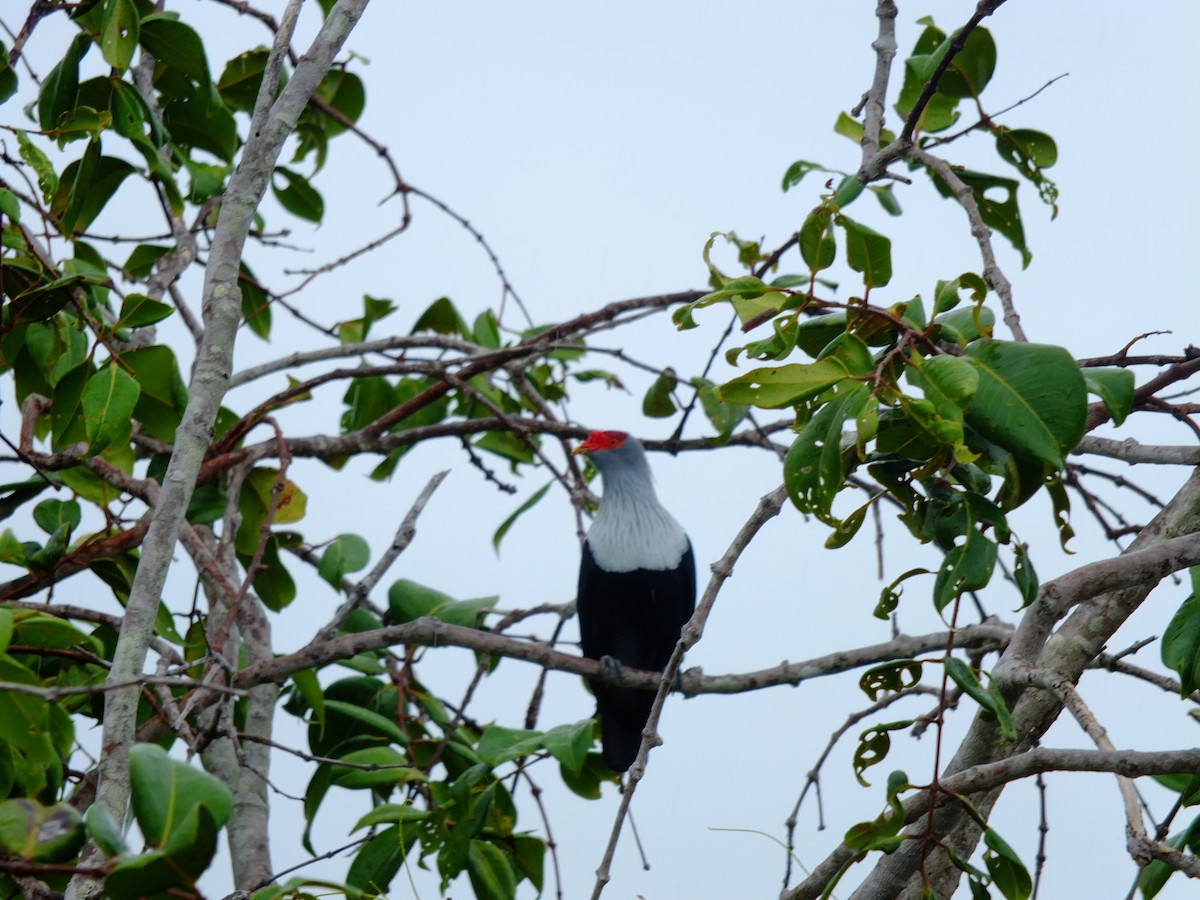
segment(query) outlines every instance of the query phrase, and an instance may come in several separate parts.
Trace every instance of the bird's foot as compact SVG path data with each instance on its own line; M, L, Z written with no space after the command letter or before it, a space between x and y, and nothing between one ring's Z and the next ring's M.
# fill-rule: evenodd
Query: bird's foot
M622 665L620 660L613 656L607 654L600 657L598 661L600 665L601 673L607 681L614 682L619 681L620 672Z

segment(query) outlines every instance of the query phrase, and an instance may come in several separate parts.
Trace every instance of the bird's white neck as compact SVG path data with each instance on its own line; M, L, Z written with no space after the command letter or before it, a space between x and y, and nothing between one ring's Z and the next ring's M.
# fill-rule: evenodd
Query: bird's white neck
M669 570L678 566L688 547L688 540L683 528L658 501L647 469L627 467L604 476L604 492L599 510L588 532L588 542L596 562L604 569L611 572L624 572L638 569Z

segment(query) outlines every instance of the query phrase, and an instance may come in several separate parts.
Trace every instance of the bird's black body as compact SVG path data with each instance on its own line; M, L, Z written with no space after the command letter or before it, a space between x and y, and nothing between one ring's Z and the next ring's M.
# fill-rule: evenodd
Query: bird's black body
M585 542L580 571L577 601L583 655L593 659L613 658L626 667L654 671L664 670L685 625L694 610L695 594L694 559L690 543L678 568L666 570L638 569L626 572L607 572L596 563L589 545ZM655 695L654 691L612 686L596 679L588 680L595 697L602 731L603 760L608 767L619 773L628 769L636 756Z
M600 507L583 548L577 597L583 655L604 663L651 671L663 671L695 606L696 583L693 551L683 527L659 504L641 443L623 432L595 431L571 453L586 452L603 479L604 489ZM637 754L655 695L654 691L616 686L593 677L589 682L596 698L604 762L617 773L629 769Z

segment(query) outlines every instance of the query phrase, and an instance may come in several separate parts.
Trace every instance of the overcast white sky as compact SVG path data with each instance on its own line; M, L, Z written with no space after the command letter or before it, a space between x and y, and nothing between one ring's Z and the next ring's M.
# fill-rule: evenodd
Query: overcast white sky
M406 179L450 204L485 234L537 322L558 321L614 300L704 286L701 248L712 230L781 243L816 202L817 177L785 196L778 186L787 164L800 157L852 172L859 148L830 130L836 115L857 103L873 72L874 3L389 3L379 0L348 42L369 92L363 128L390 147ZM1007 107L1065 71L1070 75L1004 119L1006 124L1046 130L1058 140L1061 214L1053 224L1028 184L1019 193L1033 262L1027 270L999 237L997 248L1031 340L1064 344L1079 357L1112 353L1143 331L1174 330L1141 345L1148 352L1176 353L1200 332L1194 289L1197 193L1193 170L1200 6L1156 1L1136 5L1009 2L988 22L1000 49L988 109ZM774 897L781 885L783 823L828 736L865 699L850 676L741 696L672 700L633 809L653 868L644 872L626 834L606 897L670 898ZM527 478L517 499L496 495L448 443L415 451L385 486L313 465L297 476L310 498L307 536L315 540L355 530L380 551L433 470L456 467L426 512L418 538L393 572L464 598L500 592L504 608L572 598L577 550L568 498L554 492L510 534L498 560L489 546L493 528L545 479ZM824 528L787 508L743 558L687 664L714 673L752 670L888 638L890 627L869 617L880 590L869 536L838 552L823 550ZM462 229L417 199L411 233L372 257L323 280L306 295L305 312L327 322L352 316L364 292L397 300L401 331L434 298L449 294L468 316L497 303L501 291L488 261ZM1124 896L1135 874L1126 856L1119 799L1112 778L1073 775L1050 780L1048 861L1041 897ZM737 452L652 460L663 499L690 531L703 575L780 472L765 453ZM892 237L895 271L887 302L930 293L936 280L980 268L962 213L921 180L896 190L906 215L893 220L864 197L849 212ZM325 195L329 219L316 233L294 232L316 262L334 258L393 225L399 204L373 205L390 187L372 152L342 140L315 184ZM867 791L850 774L853 737L842 743L822 774L828 829L819 833L811 796L800 814L797 853L806 865L819 863L849 825L878 813L887 770L904 768L915 782L928 778L933 748L930 736L918 744L902 739ZM556 788L549 765L541 775L568 898L588 895L616 806L615 791L590 804ZM1147 720L1178 746L1197 743L1178 703L1097 680L1083 683L1117 746L1154 747ZM664 319L605 341L685 373L697 369L727 320L717 312L699 316L704 328L679 336ZM642 383L635 374L628 394L582 385L570 408L580 423L665 437L676 424L640 418ZM1078 509L1076 556L1059 552L1041 501L1019 520L1043 580L1110 552ZM484 686L473 710L518 726L536 670L508 660ZM250 19L191 0L170 6L220 26L205 33L214 71L235 51L267 38ZM996 825L1032 867L1038 816L1035 793L1026 785L1001 802ZM313 584L275 625L280 650L301 643L337 602L328 590ZM928 13L947 31L967 18L974 3L901 1L898 24L902 56ZM542 716L543 726L588 716L592 702L574 677L553 676ZM363 810L364 797L327 800L318 840L322 850L338 845ZM1160 634L1183 590L1159 590L1123 639ZM934 559L889 523L888 578ZM923 586L914 584L904 598L899 623L914 634L937 627ZM1008 176L986 139L953 145L951 159ZM268 348L247 334L238 349L242 364L294 350L285 326ZM455 659L435 687L453 697L473 668L468 653L440 652ZM1136 433L1185 443L1184 429L1133 420ZM302 860L304 851L289 837L274 846L279 868ZM303 774L280 768L276 783L292 794L304 793ZM276 812L282 829L294 828L301 807L280 799ZM300 409L292 425L304 434L331 421ZM1010 589L998 588L988 601L1000 613L1017 605ZM1084 745L1073 729L1059 726L1050 743ZM522 827L543 831L531 804L522 804ZM337 878L345 864L325 861L310 870ZM915 700L890 718L922 714L929 704ZM1190 889L1179 876L1162 896L1184 897ZM952 742L971 710L962 711L947 733ZM1156 814L1170 802L1149 791ZM401 875L392 896L407 896ZM420 878L422 898L436 890Z

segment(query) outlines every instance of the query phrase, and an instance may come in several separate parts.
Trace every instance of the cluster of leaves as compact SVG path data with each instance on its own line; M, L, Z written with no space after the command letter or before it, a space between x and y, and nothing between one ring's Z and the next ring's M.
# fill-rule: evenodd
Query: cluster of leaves
M793 411L795 436L783 462L783 479L794 506L829 526L828 548L842 547L854 538L874 504L891 504L910 534L944 553L939 570L911 569L884 589L874 614L886 620L898 607L902 582L917 575L933 575L932 602L937 611L953 621L960 596L990 584L1001 548L1008 548L1022 607L1033 601L1039 584L1024 545L1015 539L1007 515L1043 491L1049 496L1063 545L1071 536L1068 499L1062 480L1066 456L1084 435L1089 393L1098 396L1117 425L1130 413L1133 395L1133 375L1124 369L1085 369L1062 347L998 339L988 282L974 271L937 281L929 295L894 295L891 242L887 236L850 217L845 210L865 191L857 174L831 180L793 239L807 271L762 280L780 259L731 234L715 234L705 250L714 291L674 313L679 328L696 327L697 310L728 303L746 332L770 326L770 334L726 352L731 365L751 359L761 364L715 388L716 397L730 406ZM969 35L913 124L914 146L935 147L976 129L992 133L998 153L1053 206L1057 191L1043 172L1057 159L1053 139L1037 131L1001 127L984 114L978 98L993 75L997 49L987 29L975 28ZM1018 180L955 168L953 173L969 188L982 222L1008 239L1027 265L1030 258L1016 200ZM896 112L908 121L952 42L929 19L908 60ZM986 875L961 862L978 897L992 884L1007 898L1027 898L1031 881L1017 857L989 830ZM950 679L997 722L999 740L1015 740L1011 717L997 688L949 653L943 661ZM854 826L845 839L851 849L893 851L903 825L897 794L910 789L902 772L894 774L889 787L889 809L878 821ZM904 691L920 681L922 662L896 659L865 674L862 687L873 700L883 691ZM856 776L884 759L890 746L889 732L912 724L906 721L871 726L861 737L854 761ZM749 274L731 278L712 263L710 251L719 238L733 244ZM838 255L861 284L861 292L841 302L830 298ZM834 171L802 159L787 169L782 187L793 190L809 173ZM980 121L956 134L939 137L959 122L963 100L979 105ZM843 113L834 129L858 144L865 126ZM868 185L888 215L901 214L891 188ZM960 199L931 167L927 171L941 195ZM885 129L879 141L884 148L898 139ZM911 170L925 168L919 155L907 158Z
M368 793L371 809L351 831L371 830L350 866L345 887L350 895L384 891L403 865L425 867L432 857L444 889L458 874L466 872L478 897L510 898L524 879L542 891L545 841L533 833L519 831L512 791L529 766L543 759L557 760L562 780L582 798L599 798L601 782L612 778L593 748L593 719L557 726L545 732L492 725L479 727L454 714L417 678L411 657L400 680L389 676L385 652L363 653L347 662L360 674L335 680L323 689L312 669L295 674L287 710L306 719L311 753L321 759L305 792L305 846L314 853L309 836L315 817L332 787ZM365 610L354 611L343 628L349 634L430 616L449 624L476 628L496 597L459 601L433 589L402 579L391 585L386 623ZM501 661L484 659L480 663L490 674Z
M76 803L64 801L75 743L76 717L100 719L103 704L93 689L102 684L117 638L116 629L104 624L86 633L68 621L33 610L0 608L0 681L12 687L0 692L0 793L5 798L0 804L0 850L33 863L47 864L46 877L51 887L64 888L71 869L63 865L75 860L87 836L103 851L106 896L134 899L173 889L191 889L213 858L219 832L229 815L232 799L228 789L215 778L191 766L168 758L161 746L141 743L131 751L132 809L146 843L142 852L134 852L126 843L122 830L100 806L90 806L82 815ZM50 513L71 522L73 503L50 500L41 502L34 514L42 528L51 529ZM14 895L20 891L7 874L0 873L0 889ZM155 713L147 701L139 716L143 721Z
M32 862L47 864L46 879L51 888L64 889L71 869L60 864L75 861L86 838L90 838L102 852L106 897L129 900L181 889L194 889L196 879L208 867L216 851L219 832L229 816L233 801L229 789L213 776L171 758L160 745L140 744L132 749L130 760L132 809L146 846L136 853L127 845L122 828L100 806L91 805L83 815L70 801L53 802L61 788L74 735L71 713L89 713L80 707L94 702L86 693L76 694L76 702L48 704L36 696L5 692L0 697L7 744L0 744L0 785L10 797L0 803L0 851ZM9 644L2 660L5 680L46 689L82 686L103 679L103 669L97 664L102 636L82 634L66 621L36 614L21 616L0 609L0 629L22 645ZM20 892L9 876L0 873L0 886L11 896Z

